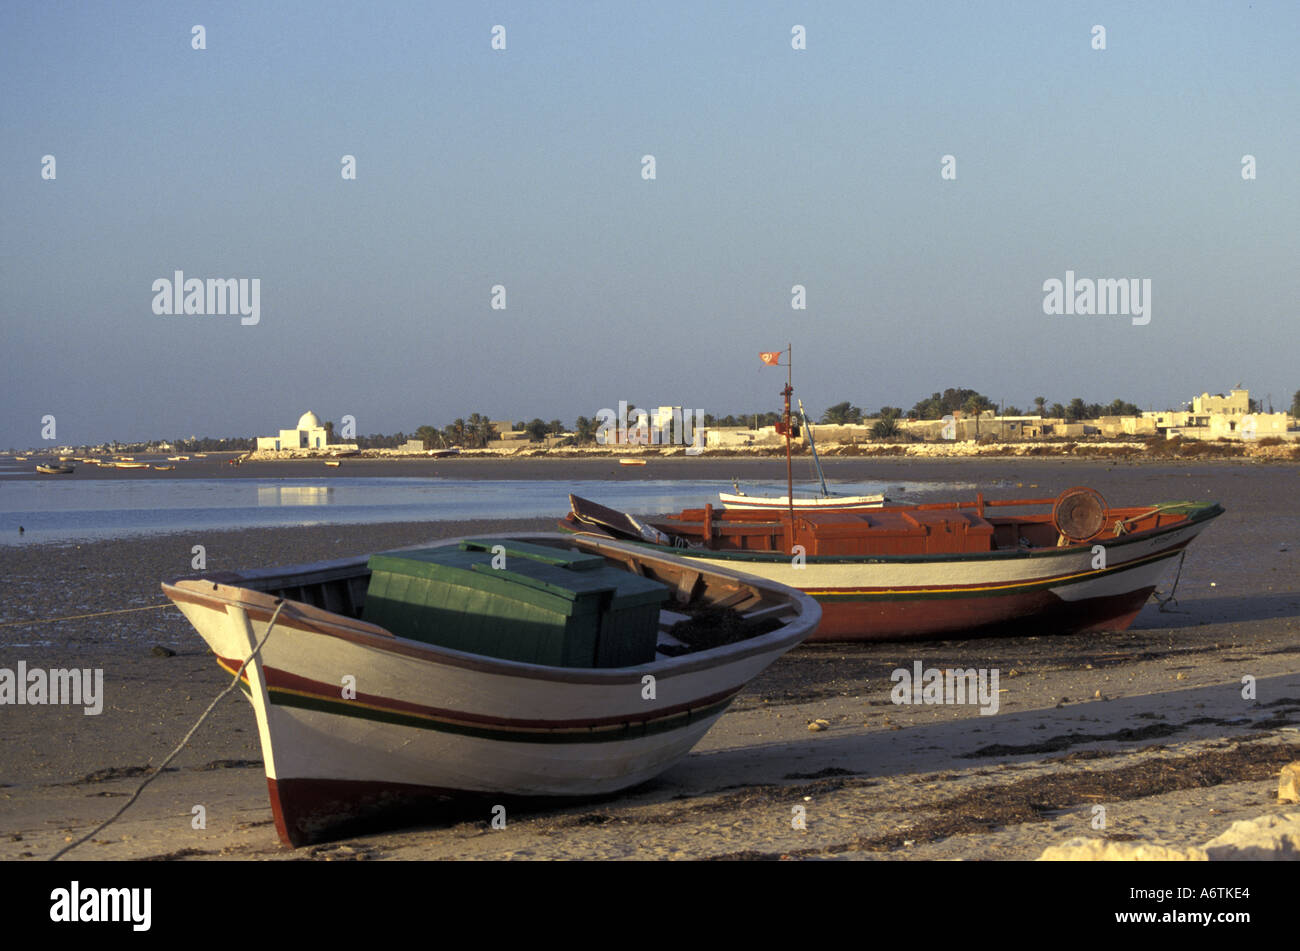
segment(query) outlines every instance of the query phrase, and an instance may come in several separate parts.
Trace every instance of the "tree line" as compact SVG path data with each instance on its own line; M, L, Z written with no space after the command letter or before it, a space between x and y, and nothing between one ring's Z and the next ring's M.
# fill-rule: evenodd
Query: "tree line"
M460 448L483 448L501 436L496 427L483 415L476 412L441 427L425 424L409 435L403 432L358 436L353 440L359 448L398 448L413 438L421 440L425 449ZM898 434L900 419L939 420L948 414L973 416L998 407L992 400L972 389L950 388L917 402L910 410L883 405L871 433L879 439ZM1066 405L1038 396L1032 404L1038 416L1076 421L1104 416L1141 415L1139 406L1118 398L1108 404L1088 403L1076 396ZM560 419L516 421L513 430L526 432L530 442L540 442L549 437L564 436L558 445L589 445L597 443L598 414L577 417L574 429L568 432ZM720 416L704 414L705 426L713 428L765 428L781 420L781 412L770 411ZM177 451L224 451L253 449L257 440L247 437L175 439L171 442ZM824 425L862 424L869 416L866 410L846 400L828 407L818 422ZM1012 404L1002 408L1002 416L1030 415ZM1289 414L1300 418L1300 389L1294 395ZM324 422L328 442L334 443L334 422ZM635 425L636 406L628 406L629 425ZM1250 412L1263 411L1260 401L1250 399Z
M974 390L962 388L950 388L917 402L910 410L905 411L900 407L883 406L877 415L882 419L940 420L947 415L975 416L990 410L997 411L998 407L992 400ZM1034 397L1033 404L1037 415L1049 418L1062 418L1074 421L1105 416L1140 415L1141 411L1137 405L1118 398L1109 404L1087 403L1081 398L1073 398L1068 405L1057 402L1049 405L1046 397ZM845 400L828 408L819 421L823 424L860 424L868 415L867 411ZM1010 416L1031 415L1013 405L1007 405L1001 409L1001 415Z

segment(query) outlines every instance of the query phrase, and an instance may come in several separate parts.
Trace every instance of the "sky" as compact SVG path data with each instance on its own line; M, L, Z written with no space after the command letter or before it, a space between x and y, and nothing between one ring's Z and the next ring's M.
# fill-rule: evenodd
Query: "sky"
M275 434L309 408L328 421L354 416L358 434L408 432L478 412L493 419L574 419L605 407L679 405L718 415L778 409L786 372L762 366L757 353L793 346L795 391L813 415L845 399L871 412L963 386L1007 404L1129 401L1159 410L1240 384L1284 410L1300 387L1297 234L1300 219L1298 3L817 3L6 3L0 9L0 447ZM1150 280L1148 323L1122 315L1044 313L1045 283L1075 278ZM258 316L157 313L155 281L186 278L258 281Z

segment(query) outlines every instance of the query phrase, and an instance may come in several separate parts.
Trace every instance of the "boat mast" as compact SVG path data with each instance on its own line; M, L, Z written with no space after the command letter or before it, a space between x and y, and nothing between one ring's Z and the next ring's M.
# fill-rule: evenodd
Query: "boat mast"
M806 434L812 455L813 461L821 486L822 498L830 498L829 493L816 449L812 431L807 419L801 398L798 402L799 412L803 426L803 430Z
M792 394L792 344L788 344L787 350L789 357L787 366L788 370L788 377L787 384L782 392L784 397L784 424L786 440L787 470L787 499L789 508L790 524L790 544L794 545L794 533L795 529L794 518L793 491L791 449L791 407L790 398Z

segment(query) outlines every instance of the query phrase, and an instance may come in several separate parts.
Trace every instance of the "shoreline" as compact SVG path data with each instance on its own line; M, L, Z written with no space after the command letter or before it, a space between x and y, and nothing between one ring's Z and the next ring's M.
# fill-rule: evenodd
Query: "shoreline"
M973 463L1005 495L1037 481L1046 496L1083 481L1114 502L1156 497L1215 498L1228 510L1190 547L1170 611L1148 604L1127 632L910 643L805 645L755 679L690 755L662 777L626 794L563 806L511 811L506 829L486 834L488 817L471 811L431 816L423 827L374 833L295 851L281 847L273 831L253 713L238 692L224 700L181 755L119 822L69 855L73 859L588 859L825 858L869 860L1030 859L1076 835L1197 847L1239 819L1296 810L1276 802L1276 760L1300 756L1300 511L1290 504L1300 467L1223 464L1130 466L1048 460ZM176 609L166 609L7 629L0 651L0 666L103 668L103 713L89 717L76 707L13 706L0 709L0 738L7 755L0 791L0 860L42 859L111 815L229 681ZM191 545L206 545L208 571L314 561L446 537L552 527L544 521L405 523L219 531L86 543L71 550L44 544L0 551L5 620L164 604L158 582L190 573ZM982 717L978 707L892 704L891 670L926 666L1000 669L1000 712ZM906 461L840 461L880 472L916 468ZM971 473L969 460L927 464L926 473ZM1091 825L1093 804L1105 804L1109 825L1099 832ZM791 828L791 805L806 807L807 828ZM1242 676L1257 677L1257 699L1242 698ZM206 807L206 829L190 825L195 803ZM806 728L817 717L831 725L818 733Z
M226 479L437 478L457 480L523 480L550 479L639 481L650 480L786 480L785 455L764 454L708 455L694 457L645 454L646 466L622 466L617 455L568 455L542 453L524 456L472 455L436 459L425 457L346 457L337 468L324 465L325 458L248 461L236 467L214 454L207 459L178 464L171 472L148 469L123 470L78 464L75 472L67 475L45 475L34 472L34 462L20 464L29 468L0 470L0 477L9 481L43 480L56 485L85 480L108 481L195 479ZM1300 464L1300 448L1270 446L1251 456L1163 456L1140 453L1111 455L1082 453L1001 455L986 453L909 455L885 452L859 455L821 454L821 461L828 481L860 482L874 477L899 481L911 466L929 470L953 467L948 481L970 481L972 473L1009 466L1094 466L1146 468L1173 467L1283 467ZM816 481L810 454L794 457L797 483Z

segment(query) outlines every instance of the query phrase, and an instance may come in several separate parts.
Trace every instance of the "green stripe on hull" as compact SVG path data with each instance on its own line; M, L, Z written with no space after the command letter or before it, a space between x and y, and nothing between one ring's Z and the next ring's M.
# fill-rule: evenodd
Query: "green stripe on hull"
M736 695L709 705L650 721L625 724L616 728L530 731L455 723L389 710L376 709L355 703L300 694L271 688L268 692L273 705L303 709L334 715L504 742L554 744L620 742L679 730L691 723L722 713ZM246 682L239 684L247 695L251 692Z

